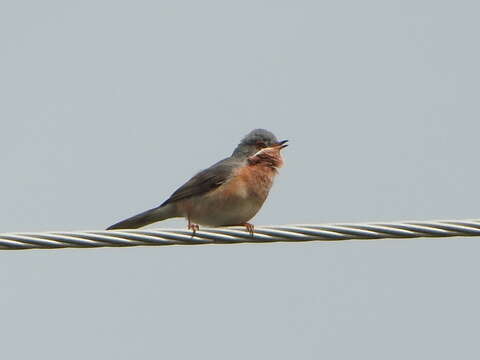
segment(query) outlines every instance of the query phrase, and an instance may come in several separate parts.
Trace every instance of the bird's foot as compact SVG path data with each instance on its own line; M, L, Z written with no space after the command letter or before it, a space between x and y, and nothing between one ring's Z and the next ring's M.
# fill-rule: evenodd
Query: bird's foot
M248 231L252 238L254 235L254 225L250 223L244 223L240 225L246 226L245 227L247 231Z
M189 221L188 225L188 229L191 230L192 230L192 239L195 235L197 230L198 231L199 230L199 226L198 224L190 223Z

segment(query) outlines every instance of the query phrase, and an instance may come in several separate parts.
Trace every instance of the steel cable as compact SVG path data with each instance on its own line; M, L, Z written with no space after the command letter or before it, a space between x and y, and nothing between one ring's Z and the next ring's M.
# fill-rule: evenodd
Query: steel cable
M177 229L156 229L87 231L0 233L0 249L7 250L36 249L75 248L175 245L222 244L247 243L285 242L324 241L365 240L397 238L440 237L465 236L480 236L480 220L444 220L440 221L421 221L337 224L268 226L256 227L252 235L244 227L202 228L193 235L192 231Z

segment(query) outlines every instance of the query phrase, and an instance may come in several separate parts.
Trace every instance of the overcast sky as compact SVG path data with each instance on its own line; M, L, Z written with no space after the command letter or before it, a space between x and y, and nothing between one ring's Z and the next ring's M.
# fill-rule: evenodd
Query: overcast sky
M470 219L480 217L478 160L480 57L478 42L480 5L472 1L351 1L27 1L3 1L0 5L0 119L2 127L0 146L1 182L0 231L100 230L119 220L159 204L194 173L229 155L244 134L260 126L291 142L284 152L286 162L264 207L253 220L254 225L440 219ZM4 359L206 359L421 359L478 359L480 242L475 238L432 239L227 245L13 251L0 251L0 343ZM180 218L159 223L155 227L186 227Z

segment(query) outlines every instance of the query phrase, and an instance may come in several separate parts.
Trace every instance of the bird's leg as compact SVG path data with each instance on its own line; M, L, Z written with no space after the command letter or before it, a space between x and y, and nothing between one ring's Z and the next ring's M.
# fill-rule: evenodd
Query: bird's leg
M239 224L245 226L246 230L248 231L252 238L254 235L254 225L250 223L246 223L248 222L241 224Z
M188 218L188 229L191 230L192 230L192 239L195 235L197 230L198 231L199 229L199 225L197 224L192 223L189 217Z

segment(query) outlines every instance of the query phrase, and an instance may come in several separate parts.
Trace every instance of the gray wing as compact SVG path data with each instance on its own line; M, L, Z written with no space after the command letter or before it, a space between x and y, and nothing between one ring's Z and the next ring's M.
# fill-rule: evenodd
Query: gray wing
M159 206L163 206L177 201L195 196L198 196L209 192L217 188L224 183L230 178L233 171L239 164L238 161L231 158L227 158L220 161L208 168L198 173L178 189L163 203Z

